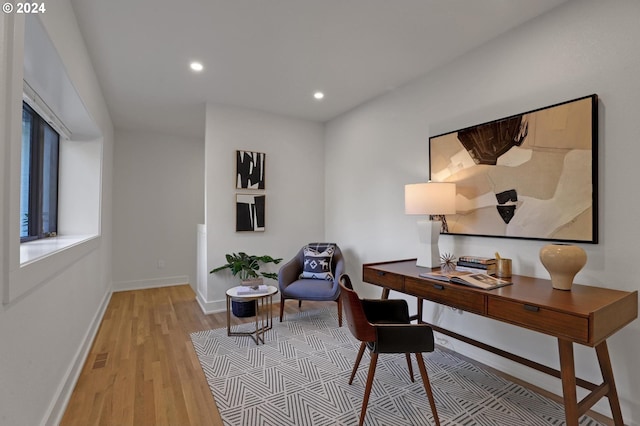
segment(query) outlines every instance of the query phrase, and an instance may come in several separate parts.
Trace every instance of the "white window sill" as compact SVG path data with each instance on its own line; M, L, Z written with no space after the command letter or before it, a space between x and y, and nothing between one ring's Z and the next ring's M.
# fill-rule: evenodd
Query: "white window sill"
M69 248L96 237L96 235L71 235L69 236L60 236L48 238L22 243L20 245L20 267L42 258L56 253Z

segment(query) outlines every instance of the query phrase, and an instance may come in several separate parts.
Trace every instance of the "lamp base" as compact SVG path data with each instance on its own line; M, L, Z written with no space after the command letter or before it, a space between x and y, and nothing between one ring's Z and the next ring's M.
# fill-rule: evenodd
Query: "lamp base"
M433 268L440 267L441 259L438 244L442 223L439 221L418 221L418 230L420 242L422 243L421 252L416 262L416 266L420 267Z

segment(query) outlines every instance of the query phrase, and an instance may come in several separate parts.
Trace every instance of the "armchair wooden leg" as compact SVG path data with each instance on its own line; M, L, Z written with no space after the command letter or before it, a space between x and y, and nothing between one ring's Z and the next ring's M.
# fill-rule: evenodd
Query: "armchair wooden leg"
M410 355L409 353L405 353L406 357L411 382L415 382L413 372Z
M336 298L338 313L338 319L339 327L342 327L342 301L340 297L339 296L337 300Z
M415 354L421 375L423 382L424 387L429 401L434 418L436 426L440 426L439 419L432 390L427 372L421 352Z
M351 385L355 376L363 355L366 348L366 343L362 342L356 359L355 362L348 384Z
M302 302L302 300L299 300L298 303L298 307L301 308Z
M282 322L284 312L284 308L285 300L284 296L281 295L280 306L280 320L278 321Z
M369 368L367 381L361 411L359 426L363 425L366 414L366 411L371 390L375 373L377 362L378 354L373 352L371 354L371 359Z

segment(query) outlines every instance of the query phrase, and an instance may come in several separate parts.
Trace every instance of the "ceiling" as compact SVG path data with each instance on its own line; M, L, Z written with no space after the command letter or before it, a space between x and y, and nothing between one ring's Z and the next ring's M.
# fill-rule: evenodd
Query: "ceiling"
M200 137L204 135L204 105L208 102L257 109L294 117L324 122L444 64L495 37L557 6L567 0L137 0L71 0L115 126L122 129L141 129ZM196 74L188 68L192 60L202 61L205 70ZM312 95L317 89L326 93L323 101L315 101Z

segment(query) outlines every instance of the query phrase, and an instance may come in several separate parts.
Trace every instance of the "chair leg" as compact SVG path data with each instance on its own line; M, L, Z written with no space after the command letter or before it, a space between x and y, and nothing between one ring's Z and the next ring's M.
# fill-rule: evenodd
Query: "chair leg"
M423 358L421 353L417 353L415 354L420 371L426 393L427 393L428 398L434 418L436 426L440 426L439 419L432 390Z
M282 322L284 312L284 308L285 300L284 296L281 295L280 306L280 320L278 321Z
M338 312L338 319L339 327L342 327L342 302L341 297L338 297L338 299L336 299Z
M415 382L413 372L410 355L411 354L407 353L405 354L409 372L411 382Z
M355 376L360 363L364 353L366 346L365 342L361 342L360 348L357 357L355 361L354 367L351 374L348 384L351 385Z
M362 406L361 411L359 426L363 425L366 414L366 411L371 390L375 373L377 362L378 354L373 352L371 354L371 359L368 374L364 397Z

